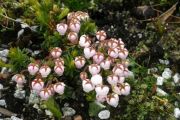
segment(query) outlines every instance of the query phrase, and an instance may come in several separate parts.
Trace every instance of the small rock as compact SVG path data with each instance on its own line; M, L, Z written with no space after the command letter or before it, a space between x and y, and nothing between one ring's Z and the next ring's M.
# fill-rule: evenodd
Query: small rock
M142 38L142 33L138 33L139 40L140 39Z
M4 89L3 88L3 85L1 83L0 85L0 90Z
M9 50L7 49L3 49L5 50L0 51L0 56L3 57L7 57L9 53Z
M62 109L64 116L73 116L76 112L73 108L69 107L63 107Z
M160 76L156 78L158 79L157 80L156 85L163 85L164 79L164 78Z
M98 117L101 119L108 119L110 116L110 111L108 110L103 110L99 112Z
M0 101L0 106L5 106L6 108L7 105L5 100L3 99L1 100Z
M22 29L18 31L17 35L17 39L18 39L23 35L24 31L24 29Z
M168 94L166 92L159 88L157 88L156 91L158 95L163 96L167 96Z
M52 117L53 115L51 111L47 110L45 110L45 114L48 116Z
M14 94L15 99L16 98L23 99L25 98L25 90L21 90L17 89Z
M174 83L179 83L180 81L180 74L179 73L175 73L175 75L173 77Z
M174 115L176 118L180 118L180 109L179 108L175 108L174 111Z
M13 116L11 116L11 120L23 120L23 119Z
M33 52L32 55L33 56L39 55L38 54L42 51L39 50L37 50Z
M163 74L162 72L162 77L166 79L170 79L172 75L172 72L169 68L165 68Z
M78 115L74 116L73 120L82 120L82 116L81 115Z
M0 57L0 61L1 60L6 63L8 59L5 57Z
M165 60L159 59L159 61L160 63L165 65L169 65L169 60Z
M7 68L6 67L2 67L1 72L1 74L3 74L7 72Z
M35 92L37 91L32 90L29 97L29 104L34 104L39 103L40 100L37 93Z

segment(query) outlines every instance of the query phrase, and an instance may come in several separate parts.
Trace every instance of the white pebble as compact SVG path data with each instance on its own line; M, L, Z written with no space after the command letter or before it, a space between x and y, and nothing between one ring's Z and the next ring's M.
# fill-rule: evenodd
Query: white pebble
M166 92L159 88L157 88L156 91L158 95L163 96L167 96L168 94Z
M29 104L34 104L39 103L40 100L36 92L37 91L31 90L31 93L29 97Z
M0 57L0 61L1 60L6 63L8 59L5 57Z
M180 74L179 73L175 73L175 75L173 77L174 83L179 83L180 81Z
M3 88L3 85L1 83L0 85L0 90L4 89Z
M168 65L169 64L169 60L165 60L159 59L159 61L161 64Z
M175 108L174 111L174 115L176 118L180 118L180 109L179 108Z
M73 116L76 112L73 108L69 107L63 107L62 109L64 117L65 116Z
M16 98L23 99L25 98L25 90L21 90L17 89L14 94L15 99Z
M110 116L110 111L108 110L103 110L99 112L98 117L101 119L108 119Z
M6 108L7 105L5 100L3 99L1 100L0 101L0 106L5 106Z
M53 115L51 111L47 110L45 110L45 114L48 116L52 117Z
M156 85L163 85L164 79L164 78L159 76L158 78L157 76L157 80Z
M3 74L7 72L7 68L6 67L2 67L1 72L1 74Z
M11 120L23 120L23 119L13 116L11 116Z
M0 56L3 57L7 57L9 53L9 50L7 49L3 49L5 50L0 51Z
M170 79L172 75L172 72L169 68L165 68L163 74L162 72L162 77L166 79Z

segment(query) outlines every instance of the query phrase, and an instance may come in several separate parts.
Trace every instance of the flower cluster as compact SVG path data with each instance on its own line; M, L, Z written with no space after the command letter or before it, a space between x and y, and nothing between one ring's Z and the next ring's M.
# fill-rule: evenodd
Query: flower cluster
M27 68L30 75L35 76L36 76L32 82L31 83L32 90L34 90L43 100L47 100L50 96L54 95L55 92L61 95L64 93L65 85L63 82L60 82L56 80L56 83L52 84L52 83L45 85L45 81L43 79L47 78L50 73L51 73L52 69L51 67L45 64L40 66L39 65L41 64L35 63L30 63ZM63 58L60 57L62 53L62 52L61 48L57 47L56 47L52 49L51 48L50 55L51 55L50 59L53 59L54 63L54 72L55 72L57 76L61 76L64 72L64 62ZM25 77L23 74L15 74L12 79L17 82L17 86L22 88L24 83L26 82Z
M130 92L130 85L126 82L124 82L125 78L129 76L129 71L128 69L129 61L126 59L128 55L128 51L125 47L124 42L120 39L113 38L107 39L107 35L105 31L101 30L96 33L96 36L93 38L92 36L86 35L82 35L77 39L76 43L80 46L83 52L83 55L75 57L74 61L76 68L82 70L80 74L80 78L82 79L82 86L84 91L88 93L89 92L95 90L96 92L96 97L97 101L101 102L105 102L105 101L112 106L116 107L118 105L119 101L119 96L117 95L128 95ZM102 74L106 73L106 75ZM93 41L96 40L96 42ZM108 83L110 84L105 84ZM109 92L112 91L111 93Z

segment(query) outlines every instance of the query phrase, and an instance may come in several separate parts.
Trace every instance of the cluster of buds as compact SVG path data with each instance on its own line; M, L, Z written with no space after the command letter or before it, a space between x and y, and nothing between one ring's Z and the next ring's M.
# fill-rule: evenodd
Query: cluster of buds
M61 95L64 93L65 85L63 82L58 82L60 81L56 80L56 83L52 84L51 82L46 84L44 80L42 79L47 78L47 80L49 75L52 71L52 69L49 65L45 64L44 64L40 66L40 62L33 62L35 63L30 63L27 68L28 71L30 75L34 78L32 82L31 81L31 86L32 90L36 92L42 99L42 100L46 100L50 97L56 93L57 93ZM50 55L49 59L54 61L54 73L58 76L62 76L64 72L64 62L63 58L61 58L62 51L61 48L57 47L55 47L50 50ZM24 83L26 82L25 77L23 74L17 74L13 76L12 79L14 81L17 83L17 87L22 88Z
M89 36L88 35L84 35L80 36L79 41L79 46L83 49L84 53L84 56L78 56L75 60L75 64L77 68L83 70L80 75L80 77L82 81L82 85L83 89L86 93L90 92L94 90L96 93L96 100L100 102L105 102L105 101L110 105L114 107L117 107L119 102L119 95L125 95L125 96L130 94L130 86L125 80L129 75L130 71L128 69L129 61L130 60L126 59L128 55L128 51L125 47L124 42L119 38L120 39L113 38L107 39L107 35L105 31L101 30L97 32L95 38L89 38ZM91 63L87 65L89 69L86 69L85 64L86 63ZM93 43L92 39L96 39L98 41L94 43ZM106 73L107 74L102 74L102 73ZM110 84L105 84L105 83L109 83ZM90 78L87 77L90 76ZM90 62L85 62L88 61Z
M80 30L81 25L81 21L84 21L89 19L89 15L85 12L79 11L75 12L70 12L67 16L67 23L61 23L57 24L56 29L59 33L61 35L65 35L67 32L67 39L73 44L78 44L78 34ZM81 37L80 44L83 44L85 41L86 45L87 46L88 46L88 42L90 41L86 41L83 39L88 39L88 37L86 36L83 37L85 38Z

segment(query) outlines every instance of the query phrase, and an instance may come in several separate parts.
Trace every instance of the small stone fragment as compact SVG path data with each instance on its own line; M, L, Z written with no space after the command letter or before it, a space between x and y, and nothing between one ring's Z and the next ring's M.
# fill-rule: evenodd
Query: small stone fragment
M175 75L173 77L174 83L179 83L180 81L180 74L179 73L175 73Z
M110 116L110 111L108 110L103 110L99 112L98 117L101 119L108 119Z
M63 107L62 109L64 116L73 116L76 112L73 108L69 107Z

